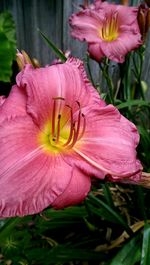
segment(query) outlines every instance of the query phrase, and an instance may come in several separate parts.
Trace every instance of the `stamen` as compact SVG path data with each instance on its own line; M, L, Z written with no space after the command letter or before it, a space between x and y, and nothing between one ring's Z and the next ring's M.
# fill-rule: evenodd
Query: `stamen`
M55 123L56 109L56 105L55 98L53 104L52 117L52 137L54 137L55 133Z
M83 137L85 130L86 126L86 122L85 115L82 113L83 122L82 131L79 136L78 139L79 140Z
M52 99L57 100L65 100L65 98L61 97L55 97Z
M77 124L77 128L76 130L74 125L73 129L73 133L74 131L73 136L73 140L71 144L66 147L69 149L70 149L74 146L78 139L80 128L81 113L81 111L79 111L78 119Z
M69 108L70 108L70 130L69 137L67 141L63 146L65 147L66 146L71 142L73 135L74 124L73 123L73 113L72 109L69 105L65 105Z
M56 100L66 100L62 97L54 97L53 100L54 100L53 104L52 117L52 137L55 138L55 126L56 112ZM58 127L57 125L57 129L58 131ZM58 135L58 132L57 133Z
M56 141L56 145L59 141L60 133L60 126L61 114L58 115L57 129Z
M78 104L80 110L80 102L78 101L75 102Z

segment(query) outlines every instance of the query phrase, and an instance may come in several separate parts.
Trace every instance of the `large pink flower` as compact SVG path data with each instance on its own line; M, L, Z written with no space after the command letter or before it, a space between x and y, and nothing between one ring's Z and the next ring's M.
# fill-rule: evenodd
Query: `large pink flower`
M98 178L103 179L107 174L111 175L112 179L125 180L134 176L135 180L138 180L141 165L136 159L136 153L135 148L139 140L139 136L135 126L121 115L116 108L111 105L106 106L88 80L84 71L81 61L70 58L63 64L59 64L48 67L35 69L29 64L17 75L17 85L13 86L8 99L1 98L0 102L0 196L0 217L6 217L19 215L20 216L37 213L50 205L56 208L59 208L78 203L82 201L90 190L91 181L90 177L94 176Z
M93 58L98 62L105 56L114 61L122 63L124 60L127 53L141 45L141 36L137 20L137 16L138 8L112 4L105 2L101 2L100 0L96 0L95 3L86 8L78 13L71 16L69 21L72 28L72 36L82 41L87 41L88 45L88 49L91 56Z

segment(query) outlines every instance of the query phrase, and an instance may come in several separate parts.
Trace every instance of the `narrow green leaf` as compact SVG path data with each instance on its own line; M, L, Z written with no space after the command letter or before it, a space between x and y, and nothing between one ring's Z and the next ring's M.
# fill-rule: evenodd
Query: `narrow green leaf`
M142 138L142 140L143 144L149 148L150 142L150 135L149 131L144 128L143 127L139 125L140 126L137 126L139 132Z
M66 263L64 262L75 261L101 261L105 259L106 259L106 255L89 250L73 248L69 248L68 246L63 245L59 245L55 247L54 246L51 250L44 248L37 248L35 249L33 248L27 251L27 256L30 261L38 261L38 265L40 261L40 264L55 264L58 262L60 262L62 264ZM40 256L39 254L40 252Z
M118 105L115 106L119 109L121 109L134 106L143 106L150 107L150 103L146 101L142 100L129 100L131 101L124 102Z
M107 183L106 183L102 185L104 193L104 195L108 204L111 208L114 208L114 205L111 193L109 187Z
M0 231L0 246L2 246L2 245L6 239L6 238L10 236L11 232L15 227L17 224L21 222L21 218L12 218L7 221L6 222L1 228Z
M133 233L132 229L127 225L129 224L127 224L119 213L120 212L118 212L113 209L103 201L101 199L97 198L91 194L90 193L88 197L90 201L90 202L96 204L99 208L98 210L97 208L97 213L103 209L106 213L106 214L108 213L111 218L112 219L116 221L116 223L118 223L123 226L126 231L129 235L132 235ZM103 217L105 217L104 215Z
M52 50L56 55L57 57L58 55L59 60L60 58L62 62L65 62L67 59L63 53L54 45L52 41L50 41L38 28L38 30L41 35L45 40L48 44Z
M135 185L134 189L135 191L135 195L137 199L137 204L136 211L139 212L140 215L143 220L146 220L147 218L146 212L145 209L145 202L144 204L145 199L143 189L142 187L138 186Z
M150 264L150 224L145 224L144 231L143 239L142 252L141 262L140 265L146 265Z
M126 243L112 260L109 265L134 265L138 262L140 261L141 255L141 236L139 233L137 236L133 238L127 243ZM148 265L148 263L146 264Z

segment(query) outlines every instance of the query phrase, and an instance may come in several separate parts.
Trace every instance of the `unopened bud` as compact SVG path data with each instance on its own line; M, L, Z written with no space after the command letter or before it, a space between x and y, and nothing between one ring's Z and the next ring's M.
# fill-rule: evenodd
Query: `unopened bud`
M35 68L39 68L40 66L40 65L39 61L35 58L32 59L32 64L34 67Z
M147 33L150 27L150 8L148 8L148 10L146 18L145 29L146 33Z
M35 59L31 60L28 54L23 50L21 52L17 51L16 58L16 59L19 69L20 70L24 69L24 68L26 64L30 64L35 68L41 67L40 66L40 65L37 59L33 58Z
M121 0L121 4L127 6L129 5L129 0Z
M149 29L150 25L150 8L146 7L145 5L141 4L139 7L137 19L138 21L140 31L142 36L142 40L145 41L147 33Z

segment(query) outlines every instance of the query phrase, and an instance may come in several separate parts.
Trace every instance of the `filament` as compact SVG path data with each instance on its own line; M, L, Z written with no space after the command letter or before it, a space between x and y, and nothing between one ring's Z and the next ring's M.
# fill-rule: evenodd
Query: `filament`
M75 122L74 120L72 107L66 104L65 106L69 108L70 110L70 119L69 121L70 125L70 129L68 138L64 144L60 141L61 133L61 125L62 113L56 114L57 100L66 100L62 97L55 97L53 102L52 119L51 136L52 141L56 143L54 144L59 146L58 147L62 148L63 147L66 149L71 149L76 143L79 139L81 139L85 131L86 123L85 116L81 112L80 102L78 101L76 101L76 102L78 106L79 110L77 114L77 119ZM58 112L58 107L57 110Z

